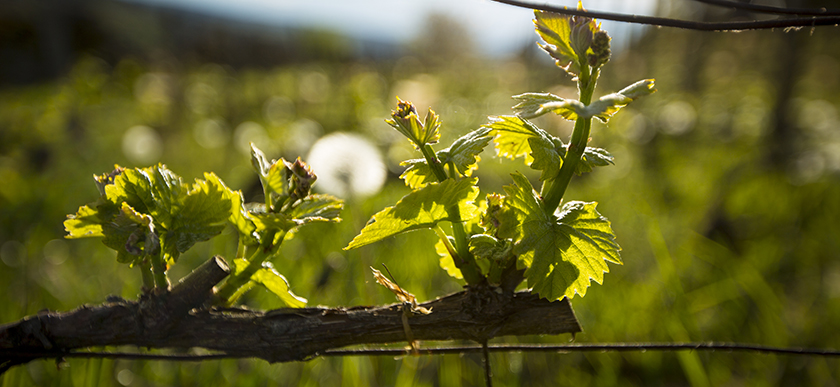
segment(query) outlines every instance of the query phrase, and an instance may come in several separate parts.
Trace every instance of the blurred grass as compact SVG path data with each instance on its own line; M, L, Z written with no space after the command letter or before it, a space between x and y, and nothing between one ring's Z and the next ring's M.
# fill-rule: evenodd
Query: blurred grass
M585 331L576 337L577 342L659 341L732 341L788 346L840 348L840 225L840 161L838 40L833 30L817 29L812 36L799 33L797 53L786 52L781 32L705 35L654 29L631 50L612 58L598 90L604 94L640 79L656 77L658 93L621 111L609 124L594 126L592 144L612 151L617 164L574 179L566 198L599 202L599 211L610 219L622 245L624 266L611 266L604 283L572 302ZM388 291L374 284L367 267L386 263L402 286L424 301L459 290L463 286L438 268L432 232L416 232L349 252L341 250L373 214L409 192L398 179L400 159L413 157L410 146L383 123L398 96L440 112L444 123L443 146L486 121L486 116L510 113L510 95L531 91L549 91L572 98L573 84L529 49L512 59L488 61L455 51L445 59L428 50L381 62L317 62L261 70L179 62L173 58L148 63L125 59L110 64L94 56L83 57L66 76L51 83L0 90L0 291L3 295L0 322L11 322L42 309L66 310L103 301L109 293L135 299L140 287L137 270L117 264L112 253L96 240L63 240L63 217L97 196L90 175L111 170L114 164L143 167L161 161L188 180L214 170L228 185L253 199L258 182L249 165L246 145L253 140L271 157L303 157L316 138L339 130L366 135L381 151L391 174L383 190L370 198L350 198L341 224L314 224L283 246L276 268L288 278L294 291L316 305L340 306L394 303ZM4 385L186 385L209 384L262 385L482 385L480 357L467 355L410 358L319 358L303 363L269 365L263 361L242 360L184 363L70 359L59 368L41 360L12 370L0 379ZM840 370L837 359L705 352L649 353L493 354L493 368L497 385L838 385ZM170 274L175 281L214 253L231 256L235 247L230 231L185 253ZM514 169L531 173L521 162L500 161L485 151L479 172L483 193L500 192ZM273 296L257 289L244 297L246 305L264 310L281 306ZM557 117L544 117L538 124L558 135L567 136L571 126ZM567 342L569 336L498 338L499 342ZM780 57L801 55L800 67L784 68ZM786 71L795 73L787 86L778 76Z

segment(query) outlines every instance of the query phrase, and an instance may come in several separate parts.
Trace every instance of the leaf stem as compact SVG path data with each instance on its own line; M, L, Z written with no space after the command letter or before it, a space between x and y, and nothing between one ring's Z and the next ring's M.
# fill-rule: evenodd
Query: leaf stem
M160 289L167 290L169 287L169 282L166 276L166 265L164 259L163 253L159 253L150 256L152 271L154 277L154 281L155 287Z
M143 284L144 291L149 291L154 288L155 282L150 261L151 258L148 256L142 260L139 266L141 273Z
M456 204L446 209L451 221L457 255L453 255L453 260L468 284L475 285L482 282L484 278L480 273L476 264L475 259L469 251L467 236L464 226L461 219L459 206ZM423 155L439 182L445 181L448 177L442 165L430 145L424 144L420 149Z
M218 298L224 305L229 305L236 301L234 297L239 289L247 285L253 275L260 269L265 261L276 254L286 232L281 231L280 242L274 244L273 242L277 235L276 233L272 233L264 238L258 249L247 259L248 264L244 270L238 271L229 277L225 283L218 289L216 294Z
M576 121L571 139L559 173L549 187L543 198L543 209L549 215L553 214L560 204L572 177L588 143L591 127L591 118L583 118L579 117ZM593 69L587 65L583 65L578 80L578 87L580 95L580 100L583 104L588 106L591 102L598 76L599 76L599 69Z

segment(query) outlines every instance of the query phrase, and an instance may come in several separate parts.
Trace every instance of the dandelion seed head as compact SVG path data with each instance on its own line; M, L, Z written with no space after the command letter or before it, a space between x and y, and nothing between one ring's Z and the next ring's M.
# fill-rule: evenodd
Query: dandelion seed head
M306 159L314 172L319 177L315 189L344 198L357 197L367 197L380 191L385 181L386 175L386 168L380 152L371 142L356 134L337 132L320 138L312 147Z

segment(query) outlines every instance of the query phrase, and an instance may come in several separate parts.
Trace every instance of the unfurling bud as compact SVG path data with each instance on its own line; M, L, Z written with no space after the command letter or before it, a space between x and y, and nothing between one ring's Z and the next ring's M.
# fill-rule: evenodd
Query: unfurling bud
M595 33L590 47L592 52L588 54L588 62L591 67L600 67L609 61L611 53L610 46L610 38L606 31L601 30Z
M404 101L397 97L398 102L397 109L391 112L392 119L386 120L387 123L409 139L414 146L418 149L428 144L436 144L440 137L439 129L441 123L436 113L430 109L425 118L425 123L420 120L416 107L410 102Z
M112 172L99 175L94 175L94 178L97 188L101 195L105 195L105 188L107 185L114 184L115 178L123 172L125 168L115 164L115 168Z
M299 158L298 158L292 163L286 162L286 166L291 173L291 177L289 182L290 186L289 190L291 198L291 202L304 198L309 195L312 185L317 180L317 176L313 173L308 165Z

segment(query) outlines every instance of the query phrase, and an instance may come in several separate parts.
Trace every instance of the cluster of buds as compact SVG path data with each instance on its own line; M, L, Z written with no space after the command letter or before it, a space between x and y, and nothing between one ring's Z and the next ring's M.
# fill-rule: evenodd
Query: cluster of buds
M287 174L289 182L289 188L290 202L293 203L308 196L314 183L317 179L317 176L312 172L310 167L298 157L292 164L284 160L283 161L287 169Z
M97 188L101 195L105 195L105 188L107 185L114 184L115 179L118 175L122 174L125 168L115 164L115 168L112 172L99 175L94 175L94 178Z
M488 194L486 198L487 205L487 209L480 219L479 225L483 228L490 234L499 239L513 238L516 236L518 223L514 210L507 206L506 201L506 197L503 195L495 194Z
M396 110L392 111L391 116L392 118L385 121L390 125L410 140L415 147L419 149L428 144L433 144L437 143L440 137L439 128L441 124L438 116L433 110L429 109L424 121L421 123L416 107L410 102L401 100L397 97L398 102Z
M595 19L578 16L570 16L540 11L535 11L535 22L536 30L546 43L538 45L556 60L556 64L572 76L577 77L584 65L596 68L604 65L610 58L610 38L606 32L600 29L600 25ZM557 33L564 30L566 34Z
M588 55L588 62L591 67L600 67L609 61L611 55L610 44L611 37L604 31L599 31L594 34Z

